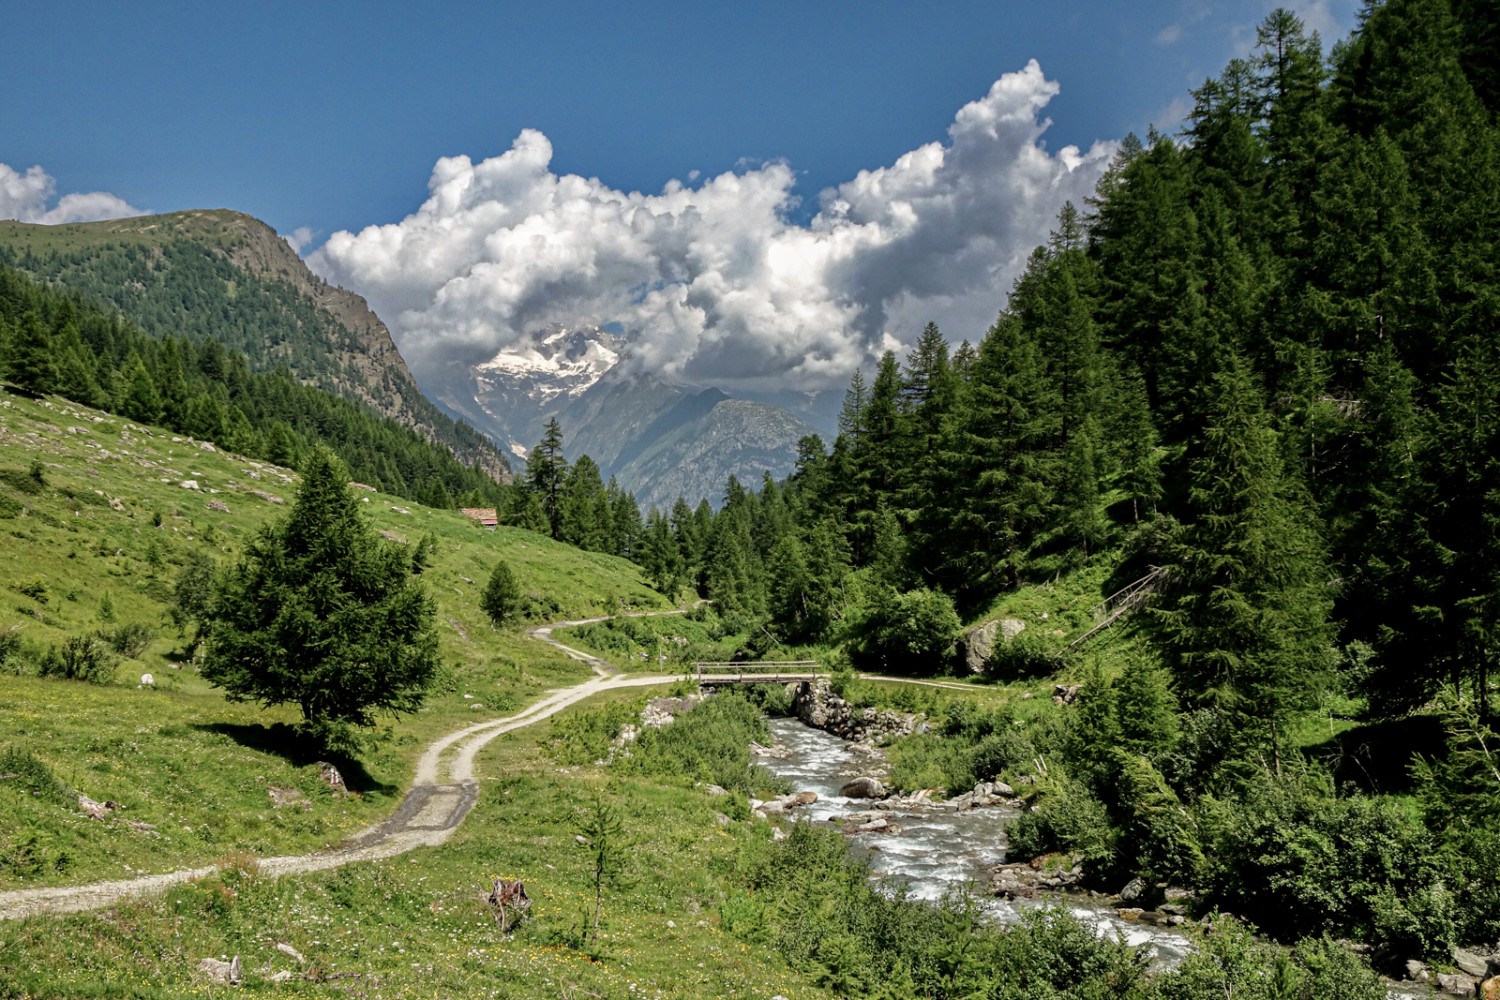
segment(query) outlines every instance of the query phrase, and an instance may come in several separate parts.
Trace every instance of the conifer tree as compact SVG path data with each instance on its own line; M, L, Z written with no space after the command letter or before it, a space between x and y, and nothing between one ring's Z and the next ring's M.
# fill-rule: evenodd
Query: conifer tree
M653 506L647 517L640 545L639 562L653 588L670 598L675 599L686 578L686 564L668 518Z
M139 354L132 352L125 365L121 386L122 394L116 401L116 407L124 416L141 423L154 424L160 419L162 408L161 398L151 375Z
M549 527L549 532L554 539L561 538L560 494L568 473L568 465L563 453L563 438L560 426L555 417L548 420L542 441L533 449L527 459L526 480L529 487L537 496Z
M557 537L561 540L590 551L607 551L612 530L610 506L598 467L588 455L582 455L574 464L558 492L558 530Z
M347 486L347 471L331 452L319 446L308 461L295 501L285 518L265 528L247 547L243 558L223 576L207 618L208 651L201 670L205 679L224 688L232 700L300 706L304 726L327 745L348 747L353 727L371 725L376 712L411 713L420 705L438 663L433 603L410 574L410 561L403 547L381 541L364 519Z
M37 397L58 391L58 371L54 358L52 341L39 314L29 309L21 317L9 340L9 348L4 371L8 382L24 392Z
M1175 550L1176 566L1171 603L1160 612L1164 643L1183 693L1194 702L1221 710L1247 733L1267 739L1279 754L1282 725L1292 712L1304 706L1329 667L1332 637L1326 567L1313 520L1294 484L1284 476L1276 442L1258 390L1243 364L1233 358L1216 380L1202 439L1192 444L1186 530Z
M504 560L497 560L481 596L480 607L495 626L505 625L516 619L523 605L524 597L514 573Z

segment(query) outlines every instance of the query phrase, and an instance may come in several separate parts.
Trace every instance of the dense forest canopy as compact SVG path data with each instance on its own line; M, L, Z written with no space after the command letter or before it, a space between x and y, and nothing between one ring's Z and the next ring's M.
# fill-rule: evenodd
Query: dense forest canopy
M843 594L828 609L826 579L853 572L874 589L942 592L964 613L983 609L1000 592L1077 568L1099 553L1172 568L1172 596L1160 615L1160 645L1199 698L1268 706L1327 667L1334 647L1369 646L1363 686L1383 710L1399 713L1451 684L1483 696L1496 652L1500 370L1500 248L1495 191L1500 189L1493 60L1494 4L1408 0L1366 6L1359 31L1328 54L1292 13L1279 10L1260 26L1256 51L1198 89L1184 135L1127 138L1089 205L1064 207L1049 242L1035 251L994 326L956 349L930 325L904 360L888 353L871 377L854 376L833 445L806 438L794 476L751 493L732 482L706 540L688 510L648 516L647 537L662 520L677 545L653 571L667 581L678 557L711 596L772 620L782 640L827 636L834 620L851 613Z
M961 619L984 618L1010 592L1106 564L1114 587L1149 578L1157 592L1150 613L1134 616L1131 663L1101 663L1034 629L989 659L999 676L1067 668L1088 674L1082 710L1063 735L1039 733L1014 760L1050 752L1049 790L1011 836L1017 851L1070 850L1107 881L1133 874L1195 882L1212 899L1287 937L1332 930L1408 954L1500 934L1500 791L1491 716L1500 623L1500 151L1495 60L1500 4L1473 0L1389 0L1364 6L1356 33L1327 52L1293 13L1278 9L1259 27L1254 51L1196 89L1184 134L1127 138L1088 204L1065 206L989 331L952 349L947 333L929 325L903 360L888 352L873 373L853 376L835 440L803 439L796 471L785 483L729 484L722 511L649 511L639 560L664 591L688 582L744 624L747 656L802 643L840 643L856 666L920 674L950 669ZM1290 734L1334 692L1364 707L1366 724L1400 726L1415 711L1447 720L1447 756L1405 757L1391 781L1417 801L1341 790ZM1019 744L1004 721L969 738L991 764Z

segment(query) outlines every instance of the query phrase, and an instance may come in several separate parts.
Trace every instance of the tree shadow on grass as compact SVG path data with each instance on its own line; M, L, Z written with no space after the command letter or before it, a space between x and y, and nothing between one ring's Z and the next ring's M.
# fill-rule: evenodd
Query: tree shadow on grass
M1406 718L1361 724L1307 749L1310 755L1325 762L1332 772L1338 785L1351 784L1367 792L1386 794L1410 793L1414 788L1410 767L1418 756L1430 759L1446 754L1446 736L1441 721L1433 716L1411 716Z
M280 757L297 768L321 762L331 763L337 768L349 791L361 794L396 795L400 786L379 781L372 776L361 761L323 748L319 742L288 724L279 722L268 725L217 722L193 725L197 729L226 736L247 749Z

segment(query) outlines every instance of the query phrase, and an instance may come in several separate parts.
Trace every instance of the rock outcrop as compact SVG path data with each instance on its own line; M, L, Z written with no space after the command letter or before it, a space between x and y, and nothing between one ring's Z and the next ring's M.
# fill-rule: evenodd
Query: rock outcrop
M1004 618L979 623L964 632L958 641L958 653L969 673L974 674L984 673L997 645L1007 645L1026 629L1025 621L1015 618Z
M878 746L898 737L927 731L927 721L920 715L870 708L856 709L834 692L826 680L800 682L796 685L791 713L804 723L851 741L869 746Z

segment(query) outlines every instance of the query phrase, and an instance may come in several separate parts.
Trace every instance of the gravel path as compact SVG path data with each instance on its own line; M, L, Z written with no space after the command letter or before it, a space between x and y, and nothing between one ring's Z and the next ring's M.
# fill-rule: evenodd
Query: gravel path
M596 676L578 685L553 691L517 715L473 725L445 736L428 746L418 761L412 785L395 811L380 823L354 835L337 848L310 854L259 859L259 871L273 876L325 870L353 862L383 859L421 847L441 845L464 820L478 799L479 786L474 777L475 759L480 750L496 737L537 722L598 693L612 689L666 684L679 680L681 675L651 674L621 675L600 659L552 639L551 629L607 619L598 618L533 627L526 634L554 646L591 667ZM67 913L107 907L128 896L159 893L171 886L215 872L215 865L135 878L71 886L0 892L0 919L18 919L44 913Z

